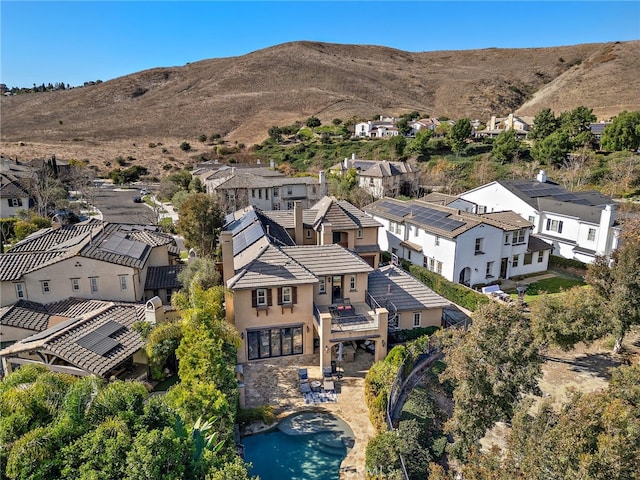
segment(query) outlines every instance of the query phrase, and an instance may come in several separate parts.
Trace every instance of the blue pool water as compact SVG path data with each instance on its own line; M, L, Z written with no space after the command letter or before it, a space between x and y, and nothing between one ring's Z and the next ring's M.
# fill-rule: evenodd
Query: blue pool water
M353 433L348 425L337 417L325 413L305 412L290 416L280 422L277 428L268 432L243 438L245 450L245 460L252 463L251 475L260 475L261 480L339 480L340 465L347 453L347 449L353 445Z

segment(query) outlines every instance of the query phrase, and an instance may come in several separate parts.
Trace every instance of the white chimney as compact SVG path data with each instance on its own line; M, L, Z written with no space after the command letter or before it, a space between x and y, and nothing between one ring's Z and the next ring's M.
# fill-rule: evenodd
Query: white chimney
M345 158L343 163L343 167L345 170L348 169L348 158Z
M547 180L546 171L541 169L536 177L536 180L541 183L545 183Z
M326 193L326 178L325 173L322 169L320 172L319 170L319 181L318 181L320 189L320 195L325 197Z
M352 153L352 158L351 156L352 160L354 160L356 159L356 154L354 153Z
M235 272L234 267L233 244L233 233L230 231L224 231L220 233L221 250L223 265L223 278L225 285L227 280L234 276Z
M261 159L257 159L257 164L261 164Z
M270 159L270 169L275 169L275 161L272 159Z
M164 310L163 305L161 300L158 296L154 296L154 297L147 301L145 305L145 321L151 324L151 325L155 325L164 321Z

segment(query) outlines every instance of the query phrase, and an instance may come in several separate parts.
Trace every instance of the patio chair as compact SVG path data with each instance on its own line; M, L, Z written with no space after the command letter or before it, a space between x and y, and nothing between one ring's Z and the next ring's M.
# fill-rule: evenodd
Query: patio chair
M312 392L310 384L307 382L303 382L305 383L300 383L300 390L302 394L312 393L310 392Z
M333 375L331 366L327 367L323 367L322 369L323 373L323 379L328 380L326 379L331 380L333 377Z
M326 392L330 392L328 391L335 392L335 384L333 380L325 380L323 384L323 390Z
M302 383L308 382L309 381L307 369L305 368L302 368L298 369L299 382Z

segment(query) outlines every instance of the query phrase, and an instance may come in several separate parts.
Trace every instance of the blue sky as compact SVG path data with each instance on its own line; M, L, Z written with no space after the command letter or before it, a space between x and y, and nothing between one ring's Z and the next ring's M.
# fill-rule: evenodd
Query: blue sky
M10 87L59 82L77 85L89 80L107 80L154 67L178 66L209 58L237 56L285 42L307 40L347 44L380 45L410 51L462 50L494 47L503 48L523 48L634 40L640 39L640 2L633 0L619 2L611 1L453 1L312 1L256 2L234 1L215 2L133 1L100 2L96 1L2 1L0 5L1 25L0 82Z

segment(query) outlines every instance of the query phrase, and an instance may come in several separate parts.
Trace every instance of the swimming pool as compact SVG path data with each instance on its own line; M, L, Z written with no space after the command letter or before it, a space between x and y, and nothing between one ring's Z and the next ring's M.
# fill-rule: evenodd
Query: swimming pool
M259 475L262 480L339 480L340 464L345 457L349 448L353 447L354 439L353 432L346 422L330 414L313 412L304 412L289 416L280 422L276 428L268 432L243 438L245 453L245 460L252 463L251 475Z

